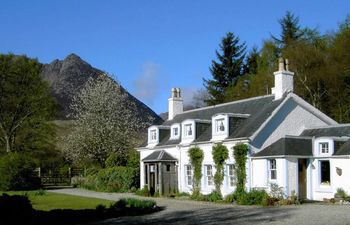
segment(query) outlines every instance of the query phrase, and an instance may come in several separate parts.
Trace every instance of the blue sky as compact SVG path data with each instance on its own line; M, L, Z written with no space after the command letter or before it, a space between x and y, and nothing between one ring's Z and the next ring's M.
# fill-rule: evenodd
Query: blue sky
M0 53L6 53L25 54L29 56L38 58L41 62L48 63L56 59L64 59L69 53L75 53L93 66L111 74L131 93L137 97L158 113L167 111L167 100L170 94L171 87L181 87L187 103L195 90L202 87L202 78L210 78L209 67L222 37L229 31L234 33L251 48L255 45L260 47L263 40L269 38L271 34L277 35L281 32L277 20L284 16L288 9L300 17L301 25L313 28L317 27L322 33L334 30L350 11L350 1L344 0L335 1L317 0L293 0L289 1L267 0L245 1L219 0L212 1L200 0L187 1L153 0L135 1L75 0L45 1L36 0L30 1L0 0Z

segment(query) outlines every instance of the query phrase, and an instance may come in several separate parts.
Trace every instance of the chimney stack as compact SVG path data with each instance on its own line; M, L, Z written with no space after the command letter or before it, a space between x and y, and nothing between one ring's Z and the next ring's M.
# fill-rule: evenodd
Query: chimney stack
M275 86L272 90L272 94L276 95L275 96L275 100L281 99L286 93L295 91L294 90L293 79L294 73L290 71L289 70L289 64L288 59L279 58L278 71L274 72L274 76L275 78L274 80Z
M168 120L172 120L176 115L182 113L183 111L183 101L181 97L181 92L180 88L172 88L171 93L171 98L168 99Z

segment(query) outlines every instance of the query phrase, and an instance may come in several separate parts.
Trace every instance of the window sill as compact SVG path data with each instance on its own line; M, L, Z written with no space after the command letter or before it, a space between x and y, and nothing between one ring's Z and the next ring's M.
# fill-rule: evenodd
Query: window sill
M316 189L315 191L317 192L328 193L333 193L331 185L324 185L320 184Z

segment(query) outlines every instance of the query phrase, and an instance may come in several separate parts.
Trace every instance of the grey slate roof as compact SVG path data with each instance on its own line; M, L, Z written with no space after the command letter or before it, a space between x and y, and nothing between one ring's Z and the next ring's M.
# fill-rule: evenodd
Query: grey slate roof
M308 138L285 137L280 139L275 142L254 155L252 157L272 156L312 156L312 139Z
M155 151L145 158L144 157L143 162L153 162L170 161L177 161L177 159L176 159L166 152L167 151L161 150L157 150L159 151Z
M338 151L336 148L336 151L334 155L350 155L350 139L344 143L340 148Z
M319 137L336 136L340 137L341 136L349 136L350 138L350 124L345 124L347 125L342 125L325 127L313 129L308 129L304 130L302 134L300 136Z

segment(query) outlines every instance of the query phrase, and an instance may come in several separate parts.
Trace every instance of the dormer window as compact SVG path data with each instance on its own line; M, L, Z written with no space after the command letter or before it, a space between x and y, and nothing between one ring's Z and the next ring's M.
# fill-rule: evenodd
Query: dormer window
M173 128L173 132L174 136L178 136L178 129L179 131L178 127L174 127L176 128Z
M155 129L150 131L150 137L152 138L149 138L153 141L156 141L157 139L157 134Z
M224 118L220 119L216 119L215 122L215 127L216 133L224 132L225 130L224 122Z
M329 152L329 143L327 142L320 142L319 145L319 149L321 154L328 154Z
M185 136L192 136L192 131L193 133L192 128L192 124L187 124L184 126L184 130Z

